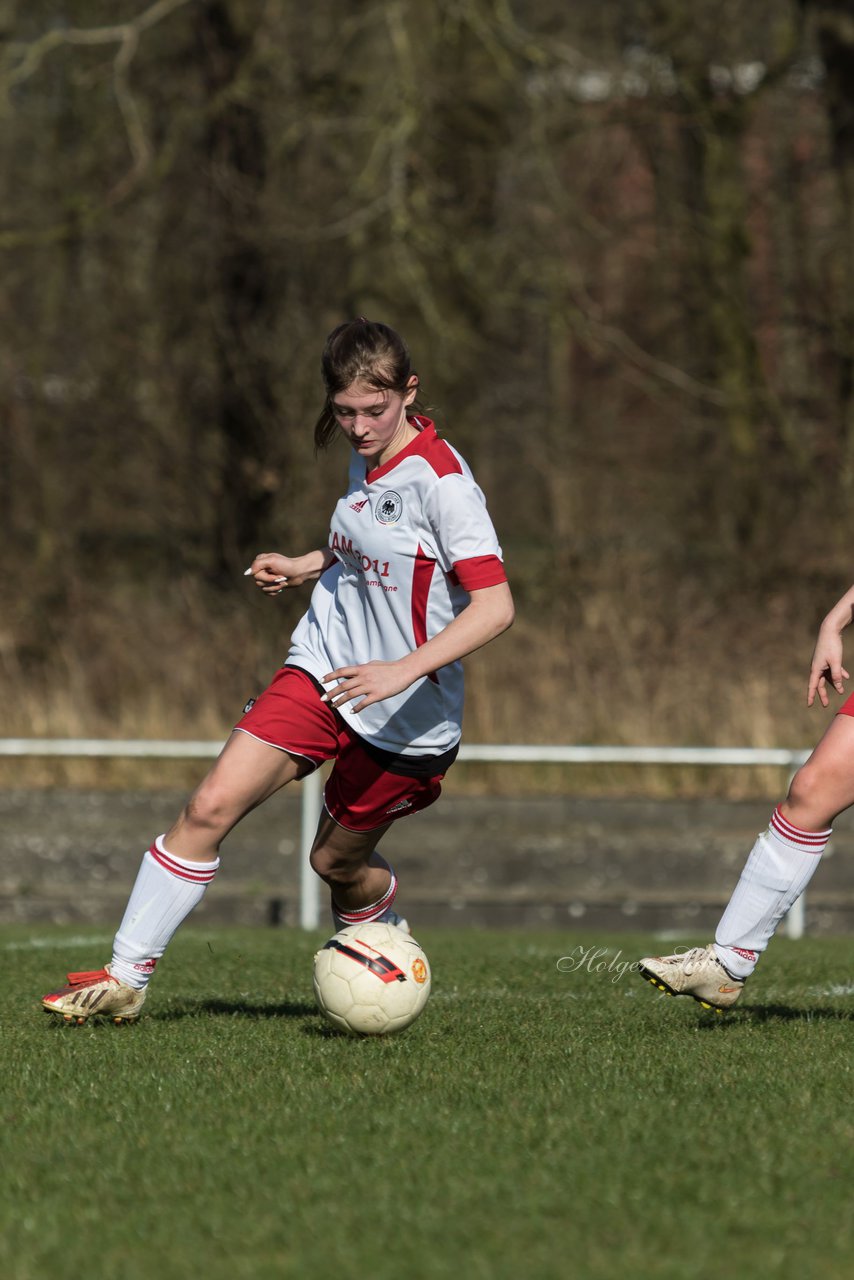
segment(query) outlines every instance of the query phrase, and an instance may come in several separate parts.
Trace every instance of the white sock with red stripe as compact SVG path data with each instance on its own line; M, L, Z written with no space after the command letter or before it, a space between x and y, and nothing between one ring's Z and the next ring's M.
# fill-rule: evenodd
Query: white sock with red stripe
M814 833L796 827L785 818L778 806L774 811L769 828L758 837L716 932L714 950L719 960L733 977L743 980L751 974L781 920L804 891L818 865L831 833L831 828Z
M201 863L188 861L168 852L160 835L145 854L122 921L114 940L110 972L119 980L138 990L146 986L160 957L179 926L201 900L219 865L219 861Z
M394 872L389 865L390 881L388 888L381 898L366 907L350 910L342 909L335 901L333 896L331 905L334 924L337 931L351 924L361 924L380 920L384 914L390 909L397 893L398 882ZM379 861L379 855L375 854L371 857ZM383 860L382 865L389 866Z

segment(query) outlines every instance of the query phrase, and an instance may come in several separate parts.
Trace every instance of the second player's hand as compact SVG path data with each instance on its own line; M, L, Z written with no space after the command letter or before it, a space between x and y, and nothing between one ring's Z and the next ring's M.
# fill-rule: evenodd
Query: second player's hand
M838 694L844 693L843 681L849 679L849 674L842 664L842 655L843 649L841 633L835 629L823 626L819 633L811 664L808 690L807 705L812 707L817 693L823 708L829 705L827 686L829 681Z
M414 681L403 661L374 661L365 664L341 668L324 676L322 681L324 685L333 685L323 696L323 700L335 707L350 702L353 710L358 712L373 704L403 691Z

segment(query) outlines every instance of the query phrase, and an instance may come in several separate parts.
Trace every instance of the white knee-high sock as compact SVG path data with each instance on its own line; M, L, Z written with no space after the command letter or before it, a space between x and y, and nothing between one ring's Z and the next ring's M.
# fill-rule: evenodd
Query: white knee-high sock
M743 979L751 974L781 920L803 892L816 869L831 834L831 828L814 833L797 828L784 817L778 806L773 813L769 829L758 837L716 931L714 950L722 964L734 977Z
M180 924L200 902L219 865L219 859L208 863L190 862L168 852L160 835L144 856L121 923L114 939L111 973L127 985L140 989L146 986L160 957Z

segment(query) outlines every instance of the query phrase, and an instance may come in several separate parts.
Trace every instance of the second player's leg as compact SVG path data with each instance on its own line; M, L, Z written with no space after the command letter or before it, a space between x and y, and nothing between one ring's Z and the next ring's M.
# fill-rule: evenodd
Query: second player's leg
M829 827L838 815L854 804L854 717L847 714L837 714L833 720L809 759L794 776L786 800L779 806L785 818L795 826L805 831L820 831Z
M714 946L663 957L645 957L640 963L640 973L655 985L673 994L685 994L712 1008L729 1007L738 1000L743 983L751 974L779 924L804 891L817 868L831 833L830 828L835 818L854 803L854 716L837 714L811 756L792 780L787 798L774 812L768 830L759 834L717 928Z

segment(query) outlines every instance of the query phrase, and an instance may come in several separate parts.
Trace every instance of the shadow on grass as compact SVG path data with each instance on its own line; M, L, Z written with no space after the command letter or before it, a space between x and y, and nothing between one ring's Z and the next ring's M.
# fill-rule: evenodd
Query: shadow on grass
M302 1018L312 1015L320 1016L316 1004L308 1001L285 1001L264 1003L206 998L197 1000L181 1000L169 1008L152 1010L148 1016L154 1021L163 1022L203 1016L246 1017L255 1019L276 1018Z
M798 1008L776 1004L743 1007L721 1015L710 1013L702 1015L698 1023L699 1028L704 1030L768 1024L776 1022L817 1022L826 1021L849 1022L854 1021L854 1010L825 1007L808 1007Z
M153 1010L149 1016L153 1022L171 1022L190 1018L216 1016L231 1017L246 1017L254 1019L281 1018L311 1019L301 1027L302 1034L313 1037L353 1039L348 1034L335 1028L325 1021L315 1003L308 1001L291 1001L264 1004L216 999L202 999L194 1001L183 1000L170 1009Z

